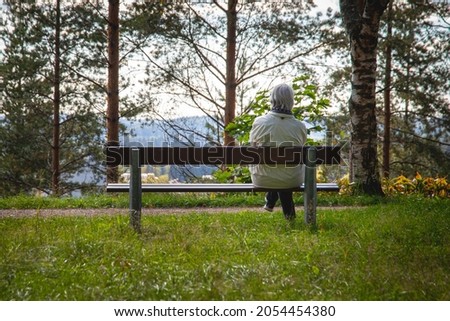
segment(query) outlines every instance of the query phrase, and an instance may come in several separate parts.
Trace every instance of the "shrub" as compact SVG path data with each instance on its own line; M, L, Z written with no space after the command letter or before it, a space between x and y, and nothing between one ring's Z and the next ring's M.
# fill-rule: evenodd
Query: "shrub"
M402 175L391 179L382 179L382 186L383 190L386 195L405 195L416 194L423 195L427 197L446 198L450 198L450 184L445 177L423 177L417 172L414 178L410 179ZM338 180L338 186L339 184L341 194L348 195L353 193L353 184L350 180L348 174Z

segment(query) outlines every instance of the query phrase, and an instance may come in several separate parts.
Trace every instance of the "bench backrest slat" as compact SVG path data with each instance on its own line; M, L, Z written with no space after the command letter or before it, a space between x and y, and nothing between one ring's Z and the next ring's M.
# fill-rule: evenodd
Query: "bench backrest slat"
M305 164L306 160L307 150L310 146L259 147L243 146L186 147L138 147L106 146L106 166L130 165L130 157L132 149L139 149L139 161L140 165L234 165L263 164L283 164L288 165ZM341 160L340 153L340 146L314 146L316 149L316 164L340 164Z

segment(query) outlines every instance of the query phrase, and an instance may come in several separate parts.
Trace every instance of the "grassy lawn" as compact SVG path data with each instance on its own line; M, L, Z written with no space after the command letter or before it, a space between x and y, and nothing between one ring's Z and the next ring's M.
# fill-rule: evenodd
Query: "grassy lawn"
M198 214L193 207L189 215L143 216L143 233L139 235L132 232L127 215L88 217L52 217L0 218L0 300L450 300L450 200L428 200L406 197L367 206L342 209L319 209L318 214L318 226L314 230L302 224L302 212L294 225L286 222L279 211L272 213L241 210L238 214Z
M148 208L177 207L183 208L200 207L230 207L259 206L263 206L263 193L182 193L144 193L142 201L143 207ZM110 193L109 194L89 195L79 198L61 197L63 198L41 197L22 196L6 197L0 197L0 209L27 209L50 208L54 209L63 208L128 208L129 204L129 196L125 193L118 194ZM371 205L386 201L382 199L364 196L345 196L334 193L319 193L318 202L318 206L336 206ZM303 204L303 193L294 193L294 201L298 204Z

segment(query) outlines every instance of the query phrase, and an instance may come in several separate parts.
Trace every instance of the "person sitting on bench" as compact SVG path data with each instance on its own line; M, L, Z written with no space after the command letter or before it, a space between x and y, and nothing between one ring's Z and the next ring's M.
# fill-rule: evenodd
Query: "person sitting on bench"
M255 146L302 146L306 143L307 135L307 130L305 124L295 118L291 111L294 104L294 93L292 88L286 84L280 84L273 88L270 98L272 109L265 115L257 117L254 122L250 134L250 143ZM258 187L273 188L274 190L266 193L266 202L264 209L271 212L279 199L282 207L283 213L286 219L291 220L295 219L295 206L293 200L293 191L284 191L282 190L300 186L304 181L304 165L250 165L250 171L253 184Z

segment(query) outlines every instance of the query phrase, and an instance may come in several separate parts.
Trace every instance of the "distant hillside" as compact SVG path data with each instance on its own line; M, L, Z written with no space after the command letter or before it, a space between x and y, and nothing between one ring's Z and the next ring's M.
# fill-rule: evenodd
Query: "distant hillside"
M196 145L202 145L206 143L206 140L201 137L208 134L207 124L208 118L206 117L194 116L192 117L184 117L171 120L169 124L161 120L145 121L146 120L134 121L122 120L121 124L126 126L128 135L123 135L120 139L120 144L129 144L133 145L137 144L145 146L161 146L168 145L172 146L180 144L187 145L194 141ZM188 128L190 132L188 133L184 132L182 128Z
M208 117L193 116L195 117L185 117L170 120L170 123L158 120L152 121L122 121L121 123L127 128L126 133L130 133L120 137L120 143L129 146L190 146L194 145L199 146L203 146L208 143L203 137L208 134L207 121ZM175 180L181 182L189 181L193 177L201 177L205 175L210 175L217 167L201 165L202 166L171 166L168 172L169 180ZM146 171L153 173L157 171L156 167L147 166ZM186 128L189 132L186 135Z
M143 120L139 121L134 121L122 120L120 123L126 126L128 135L120 137L120 144L126 144L148 146L161 146L168 145L172 146L183 145L191 145L194 141L196 146L201 146L207 143L206 139L202 137L211 134L207 126L210 121L208 117L204 116L194 116L192 117L185 117L173 119L170 124L160 120L147 121ZM316 132L310 135L315 140L323 139L325 136L325 132ZM182 129L189 129L188 134ZM311 127L308 123L306 127Z

